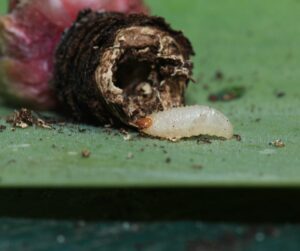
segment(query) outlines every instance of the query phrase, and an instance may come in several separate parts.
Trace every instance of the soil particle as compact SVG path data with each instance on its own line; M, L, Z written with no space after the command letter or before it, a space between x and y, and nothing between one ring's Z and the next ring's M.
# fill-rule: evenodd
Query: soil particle
M123 136L123 139L126 141L128 141L132 139L132 137L129 133L128 131L123 128L120 128L119 131Z
M81 155L83 158L89 158L91 154L91 152L90 151L85 149L86 150L82 150Z
M3 132L6 128L6 126L2 125L0 125L0 132Z
M192 167L194 169L199 170L203 169L203 165L199 164L193 164Z
M78 128L78 132L81 133L83 133L87 131L87 129L83 128Z
M171 158L169 157L168 156L165 160L165 161L167 164L171 163Z
M285 92L281 91L277 92L276 91L276 96L277 98L281 98L285 96L287 94Z
M285 147L285 143L280 139L278 139L276 140L271 142L268 144L277 148L280 148Z
M226 88L216 93L213 93L209 95L208 100L212 102L223 101L229 101L234 100L240 98L244 95L246 90L245 87L241 86L232 86L234 87Z
M32 111L25 108L21 108L20 110L17 110L11 115L7 118L6 122L12 125L14 129L15 128L20 128L24 129L28 127L34 126L47 129L52 129L51 125L46 122L46 121L42 119L36 114L32 112Z
M242 139L240 135L238 134L234 134L233 137L235 139L238 141L241 141Z
M215 74L214 78L219 81L223 80L224 79L224 75L222 71L218 70L215 72Z

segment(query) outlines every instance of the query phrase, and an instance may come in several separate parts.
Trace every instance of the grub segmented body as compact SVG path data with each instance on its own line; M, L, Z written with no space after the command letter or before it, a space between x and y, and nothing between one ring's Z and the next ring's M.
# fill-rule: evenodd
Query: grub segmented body
M204 135L215 136L223 138L228 139L232 138L233 134L233 127L228 118L223 114L217 110L208 106L194 105L195 106L190 106L174 108L165 111L154 113L146 118L152 122L149 127L145 128L141 128L141 131L146 134L155 137L167 139L175 141L182 138L186 138L195 136Z

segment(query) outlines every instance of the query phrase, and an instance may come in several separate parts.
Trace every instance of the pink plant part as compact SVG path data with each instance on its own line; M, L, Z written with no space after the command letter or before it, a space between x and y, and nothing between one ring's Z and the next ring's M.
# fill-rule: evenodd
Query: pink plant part
M69 27L74 21L81 10L88 8L95 10L106 11L114 11L128 13L147 13L147 9L141 0L12 0L9 7L10 13L4 16L0 17L0 92L5 99L12 103L24 104L29 105L37 109L47 109L54 108L57 103L54 93L51 88L51 84L55 50L65 29Z

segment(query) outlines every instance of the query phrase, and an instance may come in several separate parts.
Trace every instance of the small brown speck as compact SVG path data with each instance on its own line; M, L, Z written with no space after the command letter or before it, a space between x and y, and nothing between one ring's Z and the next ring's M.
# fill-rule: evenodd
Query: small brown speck
M7 118L6 122L10 124L15 128L20 128L24 129L29 127L30 126L34 126L34 125L38 127L48 129L52 129L52 127L42 119L35 113L32 112L32 111L25 108L23 108L21 109L16 111L11 115Z
M238 134L234 134L233 137L235 139L238 141L241 141L242 139L240 135Z
M279 91L281 92L277 92L276 95L277 98L281 98L285 96L287 94L285 92Z
M0 125L0 132L4 131L6 128L6 126L2 125Z
M84 158L89 158L91 154L92 153L88 150L84 150L81 152L81 156Z
M140 148L140 152L144 152L145 149L144 148Z
M171 158L169 157L168 158L167 157L165 161L167 164L171 163Z
M224 79L224 75L223 72L222 72L219 70L218 69L215 73L215 79L218 80L223 80Z
M200 164L194 164L193 163L192 168L195 169L199 170L203 168L204 167Z
M87 132L86 131L86 129L84 128L78 128L78 132L81 133Z

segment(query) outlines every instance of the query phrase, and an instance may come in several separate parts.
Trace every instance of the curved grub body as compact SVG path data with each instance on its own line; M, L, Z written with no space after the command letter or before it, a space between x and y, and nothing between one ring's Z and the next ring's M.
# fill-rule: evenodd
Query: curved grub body
M55 71L55 78L54 85L60 99L68 110L79 120L91 121L102 124L107 123L115 124L120 122L131 126L133 121L153 113L180 106L184 105L184 93L192 73L192 64L190 60L193 50L190 43L181 32L175 31L161 18L142 15L127 15L116 13L100 13L87 11L81 13L77 21L65 35L57 51Z
M228 139L232 138L233 134L233 128L230 122L227 117L220 112L214 109L207 106L193 105L195 106L190 106L174 108L166 111L151 114L147 119L152 121L151 125L147 128L142 129L142 132L155 137L164 138L171 140L177 140L181 138L185 138L195 136L204 135L215 136L224 138Z

